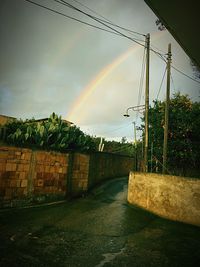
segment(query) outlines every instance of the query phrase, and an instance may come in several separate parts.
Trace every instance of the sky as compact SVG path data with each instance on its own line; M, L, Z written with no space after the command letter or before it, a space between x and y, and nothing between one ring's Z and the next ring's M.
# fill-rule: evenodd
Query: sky
M118 35L90 27L22 0L0 0L0 114L24 119L33 117L37 119L49 117L52 111L80 127L85 133L95 136L102 136L109 140L120 140L123 136L130 140L134 138L133 123L134 120L139 127L141 114L130 110L130 117L126 119L123 115L128 107L144 104L144 85L139 98L140 79L142 70L144 47L131 40ZM155 22L157 18L143 0L78 0L65 0L69 3L92 15L99 16L86 8L86 6L116 24L140 33L131 35L131 33L117 28L116 29L144 45L144 34L150 33L151 47L163 54L167 53L168 44L172 43L172 62L173 66L193 77L194 75L189 58L167 30L159 31ZM165 70L166 64L155 53L150 52L150 103L155 99L164 100L166 87L166 74L161 87L161 83ZM200 85L172 69L171 88L171 95L179 91L183 94L188 94L193 101L199 101ZM41 4L65 14L106 29L107 28L80 13L52 0L32 0L35 2ZM137 134L138 138L140 134L138 130Z

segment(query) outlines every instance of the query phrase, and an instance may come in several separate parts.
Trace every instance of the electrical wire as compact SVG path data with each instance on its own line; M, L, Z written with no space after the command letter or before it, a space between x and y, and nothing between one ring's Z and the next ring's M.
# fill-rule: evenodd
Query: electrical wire
M176 93L174 80L171 73L170 72L170 77L172 82L174 93Z
M167 67L166 67L163 75L159 89L157 95L156 99L157 101L162 87L162 85L166 74L167 68Z
M146 48L145 46L143 54L142 65L140 79L139 87L138 98L137 106L139 106L141 101L142 91L144 80L145 66L146 68L145 61ZM136 123L137 123L139 112L140 111L137 111L136 116Z
M200 81L199 81L188 75L182 71L172 65L171 66L172 68L181 74L190 79L200 84Z
M177 68L175 66L171 64L171 68L172 68L181 74L190 79L200 84L200 81L190 76ZM163 55L154 50L155 49L150 49L150 51L154 52L158 57L166 63L167 63L167 60L164 56L166 55Z
M77 8L69 3L63 0L53 0L59 3L63 4L63 5L68 7L87 16L101 24L113 31L130 40L144 47L145 46L133 38L131 38L131 37L124 34L110 26L103 22L98 18L91 15L85 12L78 8Z
M126 31L130 33L136 34L142 36L146 37L145 36L145 34L140 33L126 28L118 25L114 23L110 20L103 16L99 13L98 13L87 6L76 0L72 0L72 1L77 3L84 7L95 14L104 19L102 21L107 23L113 26L117 27Z
M106 135L105 134L113 132L127 127L131 125L133 123L130 123L125 126L119 127L113 130L109 131L103 133L102 135Z
M145 47L146 46L142 44L133 38L130 37L111 27L99 19L92 16L68 3L66 1L62 0L62 2L55 0L53 1L56 1L80 12L88 16L94 20L95 20L106 27L110 29L111 30L108 30L104 28L102 28L93 24L88 23L79 19L73 17L63 13L56 10L40 4L30 0L23 0L25 1L40 7L57 14L84 24L91 27L107 32L127 38L132 41L133 41L141 46ZM171 65L172 68L178 72L191 80L196 82L200 84L200 82L177 68L175 66ZM164 55L155 50L150 47L150 51L154 52L158 57L166 63L165 53Z
M69 19L74 20L78 22L94 28L107 32L120 36L121 36L121 35L117 33L100 27L93 24L91 24L76 18L68 15L64 13L60 12L56 10L40 4L30 0L23 0L37 6L45 9L52 12L65 17Z

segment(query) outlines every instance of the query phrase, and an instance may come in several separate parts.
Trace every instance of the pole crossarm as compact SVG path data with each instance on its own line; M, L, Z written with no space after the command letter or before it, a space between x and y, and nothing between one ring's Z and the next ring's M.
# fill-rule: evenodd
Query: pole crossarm
M125 117L129 117L131 115L128 114L129 110L136 111L143 111L145 109L145 105L137 105L139 106L128 107L125 114L124 115Z

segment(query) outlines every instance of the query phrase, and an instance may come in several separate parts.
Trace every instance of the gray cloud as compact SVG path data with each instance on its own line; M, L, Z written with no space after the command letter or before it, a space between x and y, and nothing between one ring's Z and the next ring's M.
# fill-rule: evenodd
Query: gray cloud
M32 5L22 0L1 0L0 7L0 33L1 37L0 50L0 113L13 116L27 118L35 117L40 118L49 116L53 111L64 116L69 112L81 92L99 72L133 45L131 41L103 32L64 18ZM93 93L74 114L74 121L80 119L79 124L84 129L90 128L91 133L95 131L97 135L124 124L123 113L128 106L137 105L139 81L142 61L142 48L118 67L95 89ZM157 31L155 24L155 16L143 1L137 0L108 0L96 1L89 0L82 2L116 23L144 33L149 32L153 34ZM173 54L176 58L175 62L187 72L191 73L188 58L170 35L166 31L163 35L152 43L166 51L168 41L172 42ZM164 64L152 54L151 80L152 88L151 98L155 97L163 72ZM177 88L196 97L198 93L197 85L174 73L174 81ZM53 1L36 1L86 21L94 23L87 18L70 10L66 7L60 6ZM110 132L108 136L130 135L130 130L128 126L124 131ZM164 87L160 96L164 97ZM132 118L135 119L135 113Z

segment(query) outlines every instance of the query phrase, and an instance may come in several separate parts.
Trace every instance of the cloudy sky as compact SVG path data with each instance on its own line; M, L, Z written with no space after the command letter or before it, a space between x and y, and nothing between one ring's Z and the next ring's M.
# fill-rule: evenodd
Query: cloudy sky
M139 95L140 79L143 59L144 47L126 38L88 26L32 4L24 0L0 0L0 33L1 37L0 48L0 114L21 118L42 118L47 117L54 112L73 122L87 133L98 136L103 136L109 139L121 139L124 135L129 139L133 138L132 122L140 123L139 115L135 112L130 112L131 117L127 119L123 115L128 107L144 103L144 87L140 99ZM194 75L187 55L167 31L159 31L155 23L156 17L149 7L142 0L78 0L65 0L69 3L92 15L100 16L85 7L86 6L116 24L143 34L151 33L151 47L162 54L167 53L168 42L172 44L172 65L191 76ZM151 52L150 73L150 101L156 98L163 99L165 95L166 79L160 89L161 82L165 69L165 64L155 53ZM172 69L171 94L178 91L186 93L195 101L199 101L199 84L191 80ZM73 17L106 29L107 28L80 13L52 0L32 0L35 2ZM144 44L144 35L133 34L118 28L114 28Z

